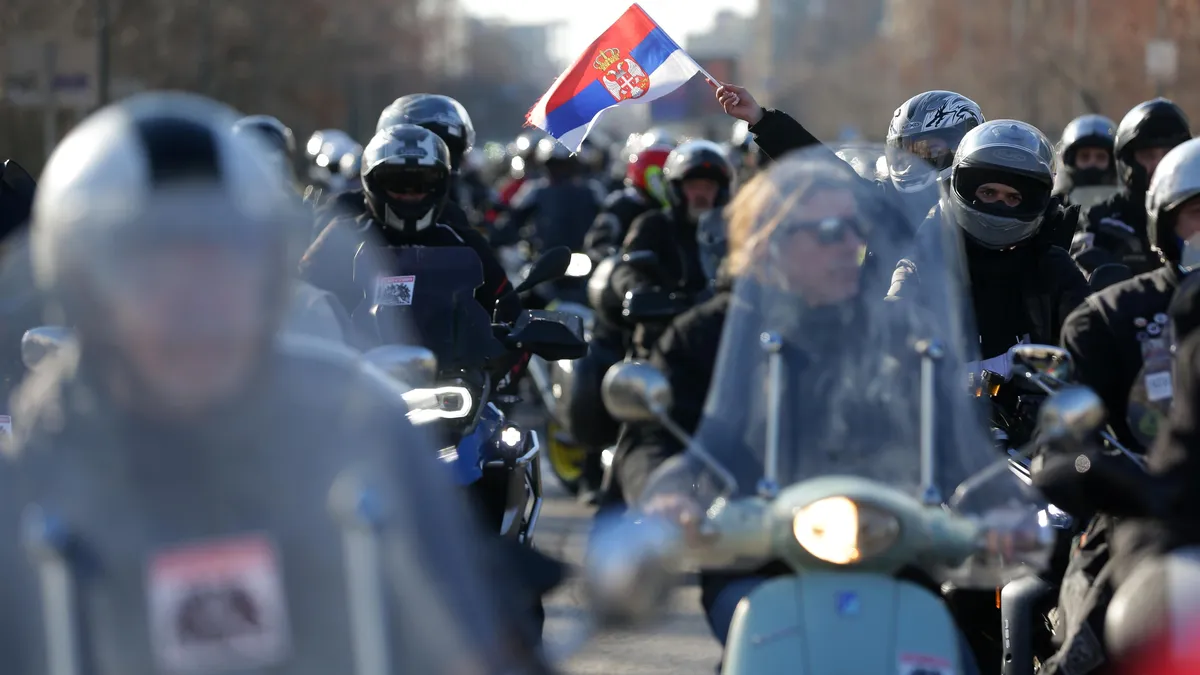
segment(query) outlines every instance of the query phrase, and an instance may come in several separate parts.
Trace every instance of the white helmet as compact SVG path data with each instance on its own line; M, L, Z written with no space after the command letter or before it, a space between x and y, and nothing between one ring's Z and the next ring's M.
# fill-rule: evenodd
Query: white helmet
M31 223L30 244L36 281L43 290L58 295L92 294L90 299L103 300L118 289L104 286L125 274L123 267L138 254L131 244L168 241L174 238L254 246L268 264L285 264L288 229L299 215L297 198L283 187L258 143L233 131L238 116L233 110L204 97L180 93L153 93L136 96L97 112L72 130L49 157L36 194Z

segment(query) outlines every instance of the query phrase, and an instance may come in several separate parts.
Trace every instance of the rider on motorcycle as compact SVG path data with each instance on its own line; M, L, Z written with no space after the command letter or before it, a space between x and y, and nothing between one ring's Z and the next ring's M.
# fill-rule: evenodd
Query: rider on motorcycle
M697 299L710 289L711 281L702 262L697 230L701 218L711 210L723 208L730 200L735 179L733 168L721 147L709 141L694 140L683 143L670 153L663 170L670 207L645 213L635 220L621 248L623 256L647 251L656 257L656 273L652 275L635 265L619 264L612 272L610 286L617 298L627 298L632 291L657 287L667 291L678 291ZM657 336L648 335L641 345L647 348L652 345Z
M397 125L378 132L365 150L362 169L363 199L355 205L357 210L335 218L314 242L300 263L301 278L320 288L333 292L352 313L366 301L370 305L378 289L369 286L377 279L355 279L354 265L357 253L365 242L369 247L422 246L464 246L474 249L483 263L485 280L474 296L489 314L501 321L514 321L520 309L519 299L512 292L505 271L482 236L472 230L458 230L443 223L440 216L448 197L451 180L449 149L435 133L414 125Z
M240 119L234 126L234 133L253 133L274 152L273 161L278 164L280 175L286 177L289 187L295 185L298 179L295 171L296 151L296 142L292 130L276 118L268 115L252 115Z
M1072 203L1072 192L1079 188L1087 188L1099 186L1116 186L1117 179L1113 153L1117 125L1108 118L1101 115L1089 114L1074 119L1067 126L1059 143L1059 170L1056 176L1055 195L1061 198L1066 205ZM1082 198L1082 192L1076 196Z
M383 110L377 123L376 132L398 124L410 124L426 128L443 140L450 151L452 178L450 194L442 215L443 222L457 229L466 229L479 224L468 217L467 210L471 205L470 201L464 198L464 164L466 155L473 149L476 137L474 126L466 109L456 100L447 96L421 93L407 95L397 99Z
M532 241L535 251L544 251L557 246L566 246L575 253L582 249L587 229L595 218L604 197L598 184L590 178L580 160L554 138L545 138L539 141L536 152L536 161L545 171L544 177L525 182L520 191L514 196L507 215L499 220L492 238L493 245L511 245L520 240ZM528 225L531 231L527 235L521 231Z
M635 219L647 212L669 206L669 202L664 181L663 168L673 148L665 144L644 148L629 156L625 171L624 188L609 194L585 238L584 249L597 261L618 250L628 233Z
M1052 147L1044 135L1031 125L1013 120L995 120L974 128L964 136L951 163L949 179L943 182L940 209L921 228L932 233L940 229L939 219L947 219L961 235L969 272L971 297L979 331L977 342L983 359L1003 357L1011 346L1021 343L1057 344L1064 319L1088 295L1088 285L1065 251L1053 245L1057 233L1048 226L1061 216L1063 209L1051 196L1054 160ZM902 296L909 292L908 285L920 285L921 261L908 257L897 267L891 295ZM997 363L994 373L1007 374L1007 367Z
M1119 263L1128 266L1134 275L1157 269L1161 264L1158 255L1151 251L1152 243L1147 237L1145 198L1147 190L1159 163L1168 151L1191 137L1188 119L1177 105L1167 99L1159 98L1136 105L1121 121L1117 128L1114 145L1114 159L1121 190L1106 200L1090 207L1080 222L1081 227L1069 249L1079 266L1090 273L1102 264Z
M1149 372L1155 353L1171 354L1173 332L1182 343L1184 334L1175 332L1194 324L1196 316L1183 315L1184 326L1176 326L1176 302L1189 275L1181 264L1181 243L1200 233L1200 140L1190 140L1170 150L1158 165L1146 196L1147 235L1163 266L1097 292L1067 318L1062 341L1075 361L1078 380L1098 392L1108 412L1107 423L1120 442L1136 452L1151 449L1153 472L1185 483L1189 474L1178 454L1181 440L1188 437L1194 409L1190 407L1194 351L1180 349L1173 369L1167 357L1165 370ZM1134 523L1122 526L1111 514L1101 513L1091 519L1068 564L1059 598L1060 625L1054 632L1064 637L1055 656L1047 662L1047 673L1087 673L1105 662L1104 620L1117 579L1129 568L1137 550L1169 542L1170 537L1148 536L1156 527ZM1131 392L1140 386L1149 401L1171 403L1171 431L1159 434L1157 416L1131 415ZM1122 562L1115 559L1121 530L1129 531ZM1182 506L1171 511L1182 515L1178 523L1186 521L1194 510Z
M680 526L687 546L705 547L704 513L756 493L769 500L794 483L828 474L863 476L895 486L917 487L920 463L914 462L920 397L883 394L916 390L921 358L913 348L915 337L948 332L962 317L932 316L964 303L944 302L962 283L940 278L957 268L952 263L930 271L940 280L932 283L929 304L883 299L895 258L914 245L915 222L906 222L886 199L830 153L809 151L776 161L739 194L732 219L729 269L735 279L733 297L729 300L711 392L688 452L661 465L635 498L641 514L661 516ZM701 571L702 602L715 637L725 643L737 613L750 609L743 599L773 578L793 574L783 560L738 560L726 570ZM943 435L944 458L938 462L943 498L967 475L967 466L987 463L985 446L960 451L959 442ZM939 430L972 426L963 395L947 395ZM697 392L673 390L690 410ZM911 580L937 594L937 584L915 578ZM961 661L969 673L973 657L964 649ZM987 443L981 424L973 446ZM953 371L964 367L955 355ZM768 461L778 470L769 474Z
M380 672L512 672L542 670L531 639L514 626L505 591L493 585L494 565L508 569L461 503L434 452L408 424L398 389L353 353L325 342L280 340L276 332L289 298L286 241L289 218L307 218L295 194L283 189L258 148L233 134L234 112L208 99L185 94L146 94L104 109L71 130L45 165L30 231L37 282L73 328L74 338L39 363L17 397L17 424L0 480L0 519L16 533L19 521L30 526L28 538L6 537L0 552L11 586L0 615L0 643L8 670L23 673L52 672L64 663L91 664L99 674L213 667L281 673L352 671L364 657L384 665ZM362 630L380 637L373 646L354 640Z

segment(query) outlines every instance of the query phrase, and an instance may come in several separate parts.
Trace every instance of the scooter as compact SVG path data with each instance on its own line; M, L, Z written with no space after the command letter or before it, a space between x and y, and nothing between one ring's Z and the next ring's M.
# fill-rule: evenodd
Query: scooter
M787 486L778 485L778 449L769 445L757 496L718 498L707 511L698 530L704 545L685 541L680 529L652 519L620 525L598 534L585 566L585 590L594 610L611 622L642 620L660 606L682 561L707 570L736 569L741 560L782 560L794 573L764 581L740 605L727 638L723 674L885 672L945 674L963 672L958 629L936 588L944 581L998 587L1008 576L1040 563L1054 541L1049 528L1037 522L1038 503L1010 503L974 517L953 510L976 488L1009 471L1003 462L965 482L946 509L934 488L934 406L922 404L921 475L923 500L880 482L852 476L821 476ZM628 423L656 422L689 444L689 451L711 473L732 482L732 475L703 448L693 443L668 415L673 393L664 375L645 363L625 362L610 369L604 381L604 401L614 416ZM1094 418L1079 415L1072 393L1062 391L1042 406L1046 422L1066 433L1077 433ZM1023 546L1000 551L996 546L1020 522ZM901 569L918 570L936 584L929 586L896 578ZM933 369L922 367L921 398L933 401ZM926 347L922 361L931 364L937 352Z

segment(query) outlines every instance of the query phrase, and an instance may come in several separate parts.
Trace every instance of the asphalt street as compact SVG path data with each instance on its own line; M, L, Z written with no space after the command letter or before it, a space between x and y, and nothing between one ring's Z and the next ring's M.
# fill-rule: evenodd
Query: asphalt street
M700 609L698 588L694 584L678 589L661 620L636 631L592 635L582 647L562 665L561 672L577 675L660 675L672 673L714 673L720 658L720 650L712 638ZM576 565L581 564L592 508L579 504L556 483L547 462L544 470L546 501L535 537L535 544L543 551ZM578 582L571 581L557 590L547 602L545 636L549 645L568 642L578 635L587 617Z

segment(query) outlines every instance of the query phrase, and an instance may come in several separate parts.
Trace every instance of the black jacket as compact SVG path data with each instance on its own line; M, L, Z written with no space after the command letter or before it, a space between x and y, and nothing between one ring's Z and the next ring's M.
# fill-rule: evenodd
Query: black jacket
M966 242L965 247L971 296L979 338L981 357L988 358L997 357L1019 341L1046 344L1058 344L1062 326L1067 317L1089 293L1086 281L1065 250L1048 243L1054 235L1048 233L1036 237L1032 242L1013 251L996 252ZM907 287L919 281L920 260L910 258L901 261L894 275L889 296L906 297L912 293ZM923 227L919 236L929 236L937 222L931 219Z
M584 239L584 250L595 260L599 260L619 250L635 220L643 214L659 208L659 204L635 187L626 187L608 195L599 213L594 220Z
M146 596L175 578L178 591L201 585L195 573L159 571L158 561L174 550L243 540L251 532L275 553L255 555L258 561L275 559L286 601L292 664L271 668L279 673L351 671L354 663L346 585L360 570L348 568L341 548L352 526L330 511L353 510L355 474L368 482L379 509L357 512L382 519L376 532L382 568L380 601L394 621L382 629L397 658L395 672L438 672L464 649L482 660L468 669L499 673L521 672L535 662L532 637L521 632L522 620L508 613L515 599L513 570L478 525L424 436L408 424L398 390L348 349L312 342L279 346L262 359L263 373L245 397L192 423L165 424L128 412L92 384L98 381L71 349L45 364L27 381L16 402L23 421L0 473L0 520L12 529L29 504L40 504L85 545L66 554L83 578L77 597L83 663L94 664L97 675L157 671L148 636L159 628L175 631L187 605L166 597L159 616L146 616ZM0 612L0 645L7 673L45 673L44 599L28 551L14 531L0 543L0 559L12 585ZM446 642L417 606L407 607L404 598L429 598L463 636ZM177 644L177 633L157 644Z
M1121 263L1128 265L1134 275L1152 271L1160 266L1159 256L1151 250L1146 229L1145 194L1120 191L1105 201L1089 208L1080 220L1080 227L1071 246L1071 252L1079 266L1089 273L1102 264Z
M372 245L396 247L403 246L462 246L471 248L477 253L483 265L484 283L475 292L476 299L491 316L494 309L496 320L503 322L514 321L520 311L519 298L511 292L507 275L483 236L470 228L458 229L442 222L411 235L407 235L393 228L381 225L371 217L361 199L356 202L342 194L338 198L340 212L328 224L300 261L299 270L303 280L334 294L346 309L353 314L367 296L367 290L362 281L355 281L353 266L356 253L361 245L369 241ZM357 207L357 212L348 211L352 207Z
M732 295L727 285L723 285L713 297L678 316L657 342L648 360L666 376L674 394L669 416L686 431L694 432L701 418L718 354L719 344ZM614 462L616 469L614 487L622 491L626 503L635 503L651 473L665 461L683 450L680 442L658 425L628 425L619 441Z
M1126 420L1128 395L1144 363L1138 333L1145 333L1146 326L1139 326L1135 323L1155 323L1155 315L1166 314L1179 283L1178 275L1173 269L1162 267L1114 285L1092 295L1069 315L1062 331L1062 344L1072 354L1079 382L1095 390L1103 400L1108 412L1108 421L1120 441L1132 449L1142 449L1130 430Z
M490 240L497 246L510 245L522 239L531 241L535 251L541 252L554 247L565 246L577 253L583 249L585 236L600 209L604 196L599 185L583 177L555 182L545 178L526 183L514 197L509 213L499 222Z
M703 267L700 257L695 225L683 221L672 210L660 209L647 212L636 219L624 241L621 250L622 255L645 250L651 252L658 257L659 266L654 275L639 271L628 265L620 265L613 271L610 282L618 297L624 298L629 291L646 287L661 287L667 290L678 290L693 294L703 293L710 285Z

